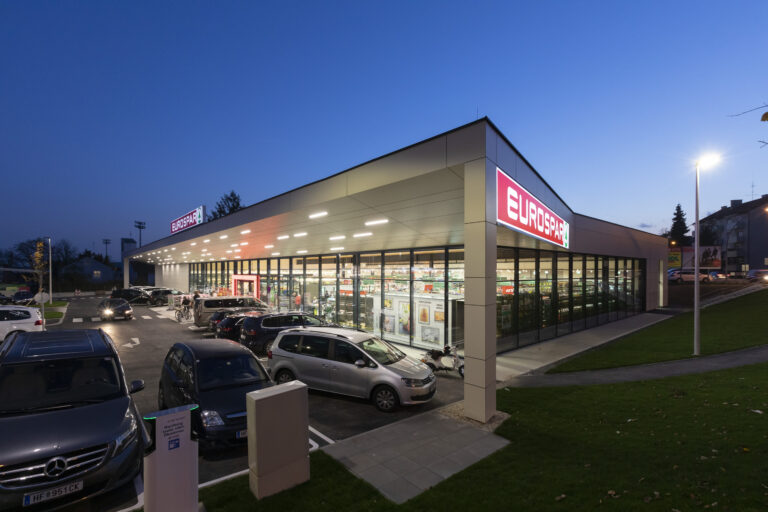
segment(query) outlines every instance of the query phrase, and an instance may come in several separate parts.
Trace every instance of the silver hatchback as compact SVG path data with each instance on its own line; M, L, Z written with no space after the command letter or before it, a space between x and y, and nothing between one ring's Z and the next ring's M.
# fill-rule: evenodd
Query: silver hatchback
M436 378L430 368L422 362L409 357L392 345L368 333L350 329L325 327L287 329L279 334L268 353L268 363L272 376L278 384L298 379L313 389L370 399L380 411L391 412L401 405L410 405L428 402L434 396L436 389Z

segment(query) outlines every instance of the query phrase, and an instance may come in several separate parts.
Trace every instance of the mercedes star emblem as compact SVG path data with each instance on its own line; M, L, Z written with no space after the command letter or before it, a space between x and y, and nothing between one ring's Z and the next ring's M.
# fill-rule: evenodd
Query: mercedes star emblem
M61 476L65 472L67 468L67 460L61 457L57 457L48 461L45 466L45 471L46 475L53 478Z

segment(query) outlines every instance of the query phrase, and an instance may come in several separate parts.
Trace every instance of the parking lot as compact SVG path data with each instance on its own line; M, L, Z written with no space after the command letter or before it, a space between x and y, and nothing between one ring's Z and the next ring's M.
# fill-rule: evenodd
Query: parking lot
M135 319L102 322L95 314L100 297L74 297L69 299L69 307L62 323L49 327L49 330L92 328L103 328L117 344L128 382L139 378L145 381L145 389L133 395L141 414L145 415L157 410L157 398L160 373L164 357L173 343L185 340L207 338L216 343L212 333L196 327L191 322L179 324L165 307L134 306ZM311 447L315 448L457 401L463 399L463 381L456 372L450 375L439 375L437 392L432 401L423 405L402 408L392 413L384 413L377 410L369 401L314 391L309 391L309 425L308 440ZM204 483L247 469L247 446L211 450L202 450L199 459L199 482ZM136 490L128 486L100 498L67 508L69 512L119 510L136 504Z

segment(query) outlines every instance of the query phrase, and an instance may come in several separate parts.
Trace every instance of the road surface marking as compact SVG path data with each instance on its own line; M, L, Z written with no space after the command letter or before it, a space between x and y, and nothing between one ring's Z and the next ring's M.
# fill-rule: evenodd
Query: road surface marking
M152 319L152 317L148 315L142 315L142 317L140 318L147 319Z
M139 338L131 338L132 343L123 344L123 347L128 348L133 348L138 345L140 344Z
M309 425L309 430L316 435L322 439L330 444L334 444L336 442L331 439L320 432L314 428L310 426Z
M101 321L101 318L99 317L91 317L91 321L93 322L97 322Z
M73 318L73 323L82 323L83 321L83 319L81 318Z

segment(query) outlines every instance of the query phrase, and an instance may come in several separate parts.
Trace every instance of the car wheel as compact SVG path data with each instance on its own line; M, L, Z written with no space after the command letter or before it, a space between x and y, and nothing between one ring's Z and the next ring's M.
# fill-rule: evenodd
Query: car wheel
M391 387L382 385L375 388L372 394L372 400L377 409L383 412L393 412L397 408L399 401L397 394Z
M158 394L158 408L161 410L167 409L166 408L164 397L164 393L163 390L162 385L159 387Z
M295 380L294 374L291 371L283 369L276 376L276 382L279 384L283 384Z

